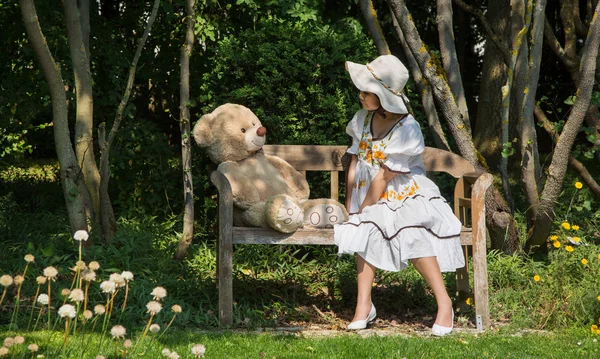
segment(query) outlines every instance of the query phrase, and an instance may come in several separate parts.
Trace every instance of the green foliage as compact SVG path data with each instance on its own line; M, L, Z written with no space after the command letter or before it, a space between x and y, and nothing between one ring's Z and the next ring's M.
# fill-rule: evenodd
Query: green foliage
M258 20L255 29L245 31L221 41L210 65L212 71L204 76L199 98L203 114L209 112L219 105L229 102L243 104L255 112L269 132L268 143L289 144L339 144L349 142L344 127L358 107L356 92L344 68L344 60L366 62L375 56L373 47L363 33L356 31L345 23L334 26L319 26L312 24L300 24L271 18Z

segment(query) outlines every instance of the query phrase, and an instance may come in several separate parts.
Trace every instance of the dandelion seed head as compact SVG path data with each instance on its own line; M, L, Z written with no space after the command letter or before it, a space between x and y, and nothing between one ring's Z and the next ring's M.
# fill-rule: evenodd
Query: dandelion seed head
M34 262L35 258L33 255L29 254L27 254L26 256L25 254L24 260L29 263Z
M0 285L7 287L13 284L13 280L12 276L5 274L7 275L4 275L0 276Z
M173 352L172 351L168 357L170 359L180 359L180 356L177 354L179 353Z
M110 281L103 281L100 285L100 289L101 289L103 293L114 293L116 289L116 286L114 282Z
M63 288L61 291L61 295L64 297L70 296L68 295L72 292L67 288Z
M75 318L76 314L76 310L75 307L69 304L65 304L59 308L58 313L60 317L65 318L63 317Z
M154 315L160 312L162 308L162 306L159 302L155 301L151 301L146 304L147 312L148 313L150 313Z
M130 348L132 345L132 341L128 339L123 342L123 347L126 348Z
M165 288L158 286L160 287L155 287L151 293L151 296L152 294L154 300L160 300L166 297L167 293Z
M128 271L123 271L121 274L122 278L127 281L133 281L134 276L132 272Z
M83 270L87 269L87 266L85 262L83 261L78 261L74 264L76 265L70 269L75 272L79 271L83 271Z
M83 279L88 282L91 282L96 280L96 275L95 271L89 269L85 269L81 274Z
M126 328L121 325L116 325L111 328L111 334L113 338L113 339L117 339L122 338L124 337L126 333Z
M28 346L28 348L31 352L35 352L39 350L39 346L37 344L33 343Z
M37 302L43 305L47 305L49 301L49 296L46 294L40 294L37 299Z
M169 349L165 348L161 351L161 354L166 357L168 357L171 353L171 351Z
M89 237L89 235L87 231L83 230L79 230L75 232L73 236L73 239L77 241L87 241Z
M14 278L14 282L16 285L20 285L24 282L25 278L21 275L16 275Z
M93 261L89 263L89 268L94 271L98 270L100 268L100 264L97 261Z
M22 336L15 336L14 339L14 344L19 345L24 343L25 342L25 338Z
M205 353L206 349L204 345L200 344L196 344L192 346L191 350L192 354L196 356L197 357L203 357Z
M84 294L83 290L79 289L75 289L70 293L69 298L69 300L78 303L82 302L84 299Z
M174 304L171 308L174 313L181 313L182 311L182 309L180 305Z
M51 280L55 280L56 277L58 273L57 269L55 267L49 266L43 270L43 274L47 279Z
M41 285L45 284L47 280L46 277L42 276L38 276L36 279L36 282L40 285Z
M105 306L101 304L99 304L94 307L94 313L97 315L101 315L105 313Z
M2 357L8 355L9 351L8 348L4 347L0 347L0 357Z
M3 343L4 347L8 348L12 347L14 343L14 339L12 337L8 337L4 339Z
M160 330L160 326L157 324L153 324L149 327L149 331L152 333L158 333Z
M83 312L83 316L86 320L90 320L88 319L92 318L93 314L91 310L87 309Z
M123 277L118 273L114 273L110 275L109 280L114 283L116 287L120 287L125 286L126 283Z

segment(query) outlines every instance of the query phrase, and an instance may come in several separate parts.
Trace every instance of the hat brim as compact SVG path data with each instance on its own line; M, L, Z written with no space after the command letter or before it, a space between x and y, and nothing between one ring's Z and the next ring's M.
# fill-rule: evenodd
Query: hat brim
M366 65L354 63L347 60L346 64L346 68L354 84L358 90L373 93L377 95L384 110L392 113L403 114L409 113L403 98L394 94L383 86L373 75L368 69Z

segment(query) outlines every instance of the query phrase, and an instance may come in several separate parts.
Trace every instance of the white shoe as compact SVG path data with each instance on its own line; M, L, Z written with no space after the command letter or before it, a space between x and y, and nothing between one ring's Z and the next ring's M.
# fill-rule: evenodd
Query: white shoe
M450 327L446 327L436 324L434 324L431 330L432 335L440 337L450 334L453 330L454 318L454 312L452 309L452 326Z
M376 310L373 304L372 305L371 310L366 319L364 320L360 320L354 321L349 324L346 329L349 330L356 330L365 329L369 323L375 320L376 316Z

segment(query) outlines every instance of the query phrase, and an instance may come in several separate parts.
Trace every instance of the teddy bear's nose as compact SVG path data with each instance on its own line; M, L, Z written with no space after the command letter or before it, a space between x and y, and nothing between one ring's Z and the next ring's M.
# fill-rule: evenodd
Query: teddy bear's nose
M263 126L262 126L257 129L257 135L261 137L265 136L265 135L267 131L265 127Z

